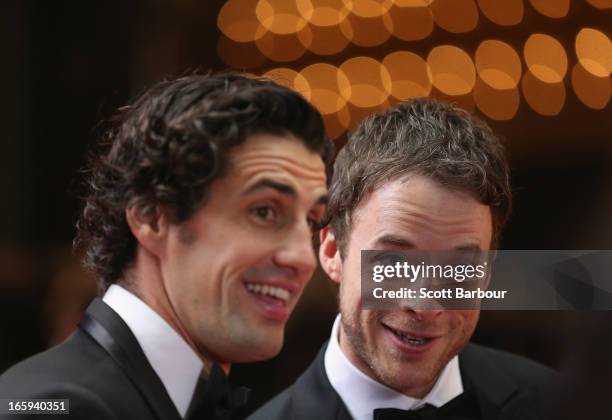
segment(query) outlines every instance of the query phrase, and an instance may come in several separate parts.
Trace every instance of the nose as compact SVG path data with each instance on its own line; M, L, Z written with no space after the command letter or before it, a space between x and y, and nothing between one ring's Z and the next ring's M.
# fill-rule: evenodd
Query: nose
M310 277L315 270L317 261L313 247L312 234L310 229L306 223L304 226L296 226L286 238L276 254L276 263L280 266L292 269L297 275Z
M444 310L441 304L433 299L415 299L408 302L402 302L400 305L401 309L410 313L414 314L415 317L424 320L428 320L433 319L440 315Z
M439 316L443 311L438 309L434 310L430 309L420 310L422 309L411 310L414 313L416 318L423 320L431 320Z

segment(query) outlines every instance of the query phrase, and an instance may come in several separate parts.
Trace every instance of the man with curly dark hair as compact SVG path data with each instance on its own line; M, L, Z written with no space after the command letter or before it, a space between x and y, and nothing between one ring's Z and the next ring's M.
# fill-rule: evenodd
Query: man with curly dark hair
M158 83L117 114L88 166L83 210L78 223L77 243L86 250L85 264L97 274L103 298L94 300L76 331L66 342L13 367L0 378L0 397L69 399L70 416L85 419L139 419L226 418L244 398L242 390L229 391L225 375L233 363L263 360L275 356L281 350L285 323L316 266L311 235L324 215L327 198L327 168L333 151L319 112L300 95L271 81L231 74L192 76Z

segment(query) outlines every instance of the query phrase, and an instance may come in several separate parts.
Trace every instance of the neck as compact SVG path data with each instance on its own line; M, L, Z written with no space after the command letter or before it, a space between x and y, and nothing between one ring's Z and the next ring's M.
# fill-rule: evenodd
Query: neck
M231 363L217 360L204 348L194 340L183 325L167 293L158 263L152 255L148 254L146 250L138 249L133 267L122 285L124 287L144 302L169 324L195 352L201 360L204 365L204 369L207 374L209 373L213 363L217 362L226 374L229 374Z

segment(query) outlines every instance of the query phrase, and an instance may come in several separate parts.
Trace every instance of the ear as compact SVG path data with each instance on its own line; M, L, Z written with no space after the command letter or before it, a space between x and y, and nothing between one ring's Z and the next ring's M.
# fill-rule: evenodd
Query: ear
M337 241L333 232L328 225L320 230L320 240L321 244L319 250L319 257L322 268L333 282L340 283L342 276L342 262Z
M169 225L168 216L159 205L140 205L136 204L127 208L125 212L126 221L132 233L140 245L149 252L160 257L165 247L165 243L167 238Z

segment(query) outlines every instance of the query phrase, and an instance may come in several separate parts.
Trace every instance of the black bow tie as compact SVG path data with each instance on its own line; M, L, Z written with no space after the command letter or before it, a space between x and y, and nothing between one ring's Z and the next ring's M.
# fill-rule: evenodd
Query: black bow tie
M433 405L427 404L418 409L412 410L404 410L392 408L387 408L375 409L373 413L374 420L472 420L481 418L480 410L476 396L471 392L467 391L460 395L441 407L437 408Z
M437 409L434 405L426 404L418 409L410 410L406 410L391 408L374 409L374 420L431 420L435 419Z
M246 404L248 398L249 388L243 387L231 388L227 377L218 364L214 362L207 379L200 378L196 386L193 397L185 418L191 420L219 420L230 419L233 412L240 407Z

